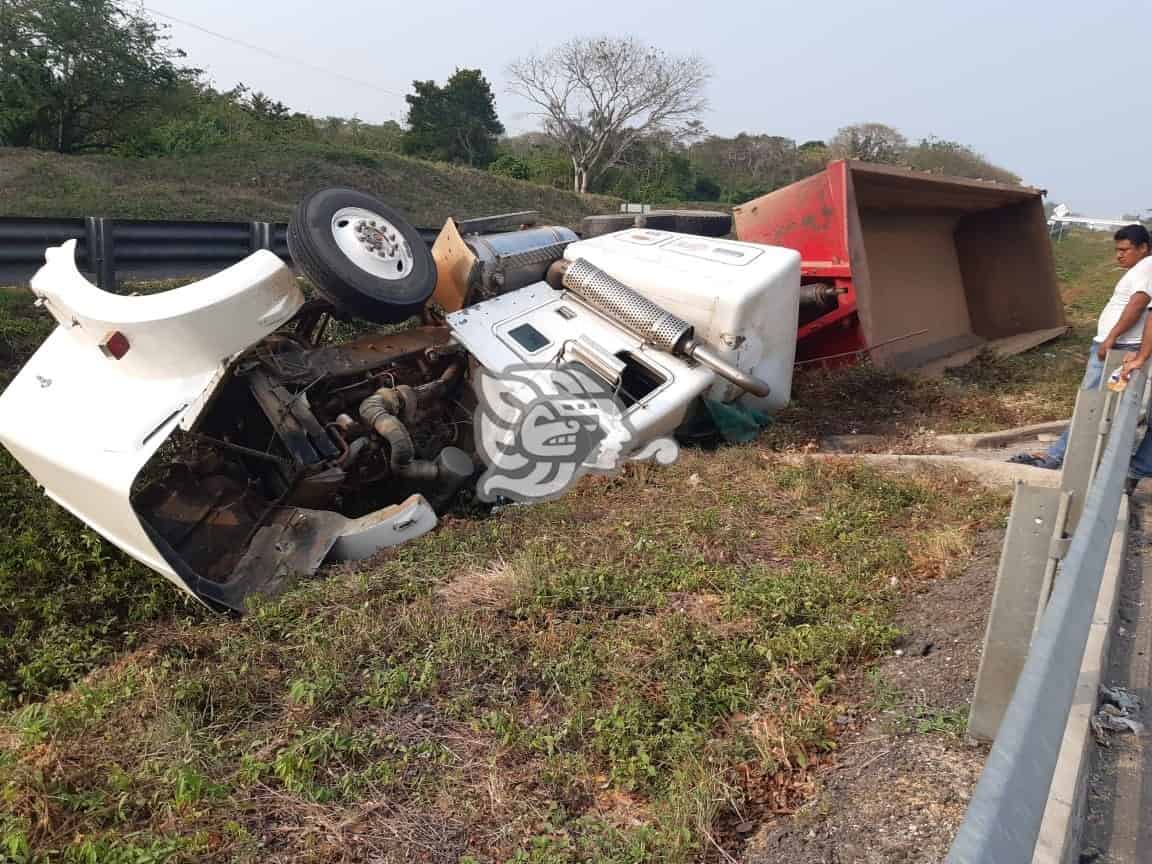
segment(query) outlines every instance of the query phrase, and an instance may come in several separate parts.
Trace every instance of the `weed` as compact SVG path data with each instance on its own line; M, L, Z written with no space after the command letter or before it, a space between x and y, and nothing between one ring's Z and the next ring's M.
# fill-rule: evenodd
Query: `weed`
M903 733L916 732L921 734L938 733L959 739L963 737L967 729L968 715L967 706L959 708L939 708L921 704L887 680L878 670L873 669L866 673L872 693L868 709L887 718L894 731Z
M916 727L918 732L923 733L937 732L959 739L963 737L967 729L968 717L967 707L949 710L934 710L923 712L916 718Z

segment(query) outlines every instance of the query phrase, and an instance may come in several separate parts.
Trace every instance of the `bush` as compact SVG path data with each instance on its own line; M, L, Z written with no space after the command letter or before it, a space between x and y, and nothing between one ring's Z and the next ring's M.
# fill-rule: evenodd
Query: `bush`
M692 199L698 201L719 201L723 190L719 184L713 178L706 176L698 176L695 181L692 193Z
M491 173L519 180L530 180L530 175L529 165L522 159L512 154L504 154L495 160L488 168Z

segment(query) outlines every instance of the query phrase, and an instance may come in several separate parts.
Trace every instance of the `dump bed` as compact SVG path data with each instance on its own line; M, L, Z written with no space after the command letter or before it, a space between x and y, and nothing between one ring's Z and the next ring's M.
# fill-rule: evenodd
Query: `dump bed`
M892 167L851 161L832 162L825 171L735 208L736 235L742 240L793 248L801 253L804 284L824 283L842 292L827 307L802 312L797 356L802 360L868 354L876 365L899 369L960 364L986 349L1003 354L1024 351L1065 331L1065 319L1057 284L1040 189L927 174Z

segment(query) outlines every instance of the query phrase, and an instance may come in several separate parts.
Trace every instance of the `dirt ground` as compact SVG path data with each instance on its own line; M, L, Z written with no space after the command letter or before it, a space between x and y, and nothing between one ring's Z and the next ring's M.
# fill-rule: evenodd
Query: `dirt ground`
M848 713L837 720L847 727L838 757L816 776L817 794L794 815L766 824L749 841L743 853L743 864L876 864L942 861L961 821L988 751L984 746L969 744L964 734L968 703L974 688L983 636L995 579L1002 533L991 531L982 537L971 565L959 577L931 582L907 602L898 620L907 634L899 648L873 671L842 684Z

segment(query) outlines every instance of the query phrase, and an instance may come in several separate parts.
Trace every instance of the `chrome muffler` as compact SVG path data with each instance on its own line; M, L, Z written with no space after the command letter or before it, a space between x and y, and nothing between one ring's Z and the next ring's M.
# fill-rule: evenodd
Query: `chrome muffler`
M672 354L689 357L744 390L758 397L767 397L771 387L765 382L744 372L721 357L710 347L695 340L693 326L582 258L571 262L560 260L552 264L547 273L547 280L553 288L569 291L589 306L606 315L639 338L659 349Z

